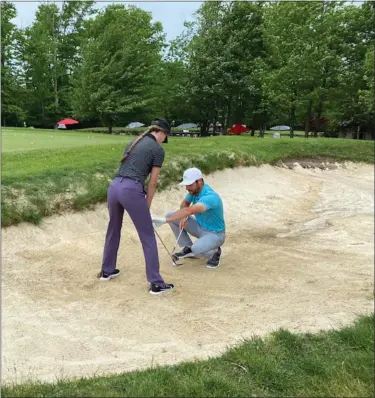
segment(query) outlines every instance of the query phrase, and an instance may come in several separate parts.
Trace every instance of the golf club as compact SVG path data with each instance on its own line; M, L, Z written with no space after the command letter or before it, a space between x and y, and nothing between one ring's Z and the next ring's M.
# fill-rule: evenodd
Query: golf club
M177 263L178 259L179 260L177 256L173 254L176 248L180 237L183 230L184 229L181 229L174 246L172 252L172 257L174 264L174 266L178 265L182 265L184 263Z
M154 227L154 230L160 241L164 247L168 254L171 258L173 262L173 266L179 266L183 264L181 263L177 263L175 259L175 256L172 255L167 248L163 241L158 233ZM177 243L177 241L175 246L176 248Z
M172 252L172 257L174 261L174 266L178 265L182 265L184 263L178 263L176 262L180 259L175 255L174 256L174 252L176 248L181 235L184 229L183 227L182 229L181 229L174 246ZM185 219L185 223L188 219L188 218L187 216Z

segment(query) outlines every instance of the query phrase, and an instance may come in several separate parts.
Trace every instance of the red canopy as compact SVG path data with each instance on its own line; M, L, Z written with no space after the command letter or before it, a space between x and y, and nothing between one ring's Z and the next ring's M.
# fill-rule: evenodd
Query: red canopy
M66 124L64 125L78 124L79 122L73 119L65 118L67 119L64 119L58 122L57 124Z
M249 131L247 127L245 125L239 124L235 124L229 129L229 133L238 134L248 131Z

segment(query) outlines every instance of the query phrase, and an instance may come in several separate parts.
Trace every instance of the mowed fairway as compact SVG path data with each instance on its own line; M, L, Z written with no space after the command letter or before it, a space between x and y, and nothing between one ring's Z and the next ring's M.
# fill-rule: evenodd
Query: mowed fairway
M113 143L124 142L124 136L89 133L87 132L53 130L49 130L24 128L2 128L2 152L23 151L35 150L40 149L69 148L98 145L109 144Z
M20 152L33 150L50 149L65 149L89 146L98 146L102 145L123 143L134 137L119 135L112 135L100 133L94 133L86 131L67 131L50 129L10 128L2 128L2 152ZM203 144L199 139L199 145L194 145L198 142L193 142L191 138L175 138L171 137L172 142L176 139L183 143L189 147L198 147ZM235 140L241 139L241 137L219 137L223 139L232 139L232 144L236 144ZM288 138L284 131L281 139ZM208 148L213 145L203 145ZM268 135L272 135L270 131Z

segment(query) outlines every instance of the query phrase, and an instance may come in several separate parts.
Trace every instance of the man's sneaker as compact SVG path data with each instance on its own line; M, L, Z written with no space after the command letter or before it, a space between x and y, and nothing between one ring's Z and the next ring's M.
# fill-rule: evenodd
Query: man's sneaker
M206 265L207 269L208 268L214 269L219 267L220 265L222 254L223 251L222 250L220 246L218 249L210 260L209 259Z
M108 274L103 271L100 272L98 276L99 279L101 280L108 281L116 277L120 274L120 270L119 269L115 269L111 274Z
M173 255L179 259L191 257L195 257L195 256L190 247L184 247L182 251L177 253L173 253L175 254Z
M161 286L151 283L149 291L149 293L154 295L158 295L175 290L175 288L173 284L164 284L164 286Z

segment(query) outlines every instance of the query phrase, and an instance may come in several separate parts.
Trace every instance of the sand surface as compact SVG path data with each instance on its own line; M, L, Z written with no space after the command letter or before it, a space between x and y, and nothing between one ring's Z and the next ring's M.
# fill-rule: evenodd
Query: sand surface
M4 382L21 382L27 379L53 381L57 379L119 372L217 355L228 347L256 334L263 335L281 327L294 331L316 331L351 323L358 315L372 312L374 304L374 166L346 163L336 169L328 170L263 166L221 171L208 176L206 181L223 196L228 234L221 266L216 270L205 269L203 259L185 260L183 267L173 268L163 246L159 243L162 276L177 287L176 292L156 297L147 292L143 254L135 229L129 218L125 216L118 263L122 275L111 282L101 282L95 277L100 268L108 217L106 205L99 205L95 211L50 217L39 227L24 224L2 230L2 376ZM183 188L175 188L156 195L152 208L154 215L160 215L178 207L184 193ZM157 230L171 249L175 240L166 224Z

